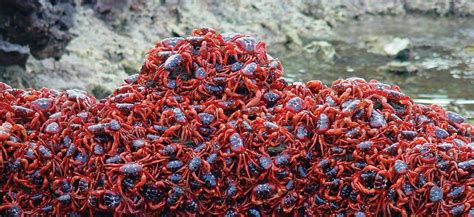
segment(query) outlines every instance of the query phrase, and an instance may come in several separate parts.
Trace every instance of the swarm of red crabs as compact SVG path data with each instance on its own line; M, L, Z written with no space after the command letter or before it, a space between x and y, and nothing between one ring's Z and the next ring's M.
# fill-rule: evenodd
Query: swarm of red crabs
M220 34L209 28L195 29L189 37L164 39L150 51L139 74L131 76L107 98L99 100L79 90L58 91L49 89L16 89L0 84L0 216L40 215L170 215L269 216L292 215L307 216L332 214L338 216L474 215L474 129L459 115L436 106L417 105L397 87L374 81L367 82L357 78L335 81L329 88L318 81L289 84L282 77L282 64L267 54L264 43L246 35L231 33Z

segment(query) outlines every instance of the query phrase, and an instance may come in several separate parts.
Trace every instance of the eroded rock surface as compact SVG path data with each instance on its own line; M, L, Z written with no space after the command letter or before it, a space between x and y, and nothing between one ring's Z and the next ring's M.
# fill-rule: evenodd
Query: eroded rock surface
M26 62L29 55L29 50L27 46L23 46L18 44L13 44L6 41L0 40L0 65L24 65Z
M25 61L25 49L20 47L28 46L31 53L36 59L42 59L50 57L57 58L61 57L64 53L67 45L72 38L72 34L68 30L73 26L74 0L62 0L58 1L52 0L30 0L26 1L18 0L4 0L0 2L0 33L3 43L0 47L1 51L0 64L5 65L16 65L14 64L24 65ZM15 58L7 57L14 54Z

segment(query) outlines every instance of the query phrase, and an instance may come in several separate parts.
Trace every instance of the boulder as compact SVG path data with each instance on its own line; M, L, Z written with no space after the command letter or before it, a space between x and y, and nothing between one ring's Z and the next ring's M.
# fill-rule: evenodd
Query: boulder
M16 44L8 43L10 42L0 40L0 65L25 65L29 55L29 50L27 46L24 46Z
M409 48L410 44L410 40L406 38L390 37L370 37L366 42L367 48L368 46L368 51L377 54L388 56L397 56L400 52Z
M32 55L38 59L42 59L50 57L59 58L65 52L65 48L73 36L69 31L73 24L73 15L75 11L75 5L74 0L64 0L60 1L48 0L4 0L0 2L0 35L4 41L11 44L15 44L19 46L28 46ZM25 64L24 58L25 54L23 52L23 58L2 58L1 64L6 65Z
M328 42L324 41L314 41L304 47L304 50L309 53L314 53L318 59L319 59L323 60L327 62L332 62L336 54L335 47L334 49L333 45Z

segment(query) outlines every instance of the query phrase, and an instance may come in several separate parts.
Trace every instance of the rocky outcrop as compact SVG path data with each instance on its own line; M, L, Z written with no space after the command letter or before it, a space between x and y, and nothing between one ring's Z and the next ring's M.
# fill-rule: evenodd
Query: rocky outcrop
M94 11L96 16L101 19L113 28L118 28L122 25L127 22L133 11L138 11L141 5L145 4L146 0L84 0L83 5L92 7Z
M29 55L29 51L28 47L16 44L14 44L1 40L0 41L0 65L24 65L26 62Z
M327 20L333 23L343 20L351 18L360 16L366 14L400 14L404 13L404 6L401 0L314 0L312 1L307 1L305 9L307 13L316 17Z
M405 9L410 12L416 12L429 13L437 15L446 15L467 16L474 16L474 2L471 0L433 0L429 1L423 0L404 0Z
M452 7L455 14L462 16L473 16L474 14L474 1L468 0L455 0L457 1L453 1Z
M370 14L385 14L394 15L411 13L420 14L429 14L445 16L447 15L466 16L474 16L474 2L470 0L398 0L313 0L311 1L306 1L306 5L305 9L307 13L334 23L338 21Z
M204 1L196 1L182 5L178 2L167 1L161 4L150 1L141 6L139 12L128 13L122 22L117 26L106 21L103 16L121 8L112 9L103 2L98 0L77 7L75 23L72 33L78 35L70 43L67 48L67 52L59 61L51 58L43 60L32 59L27 61L27 72L34 75L34 83L38 86L44 86L59 89L74 88L87 90L98 96L106 95L114 90L115 86L120 84L127 75L139 72L145 52L159 38L174 36L184 36L190 32L191 28L201 26L211 26L220 29L225 32L235 32L256 33L257 38L264 39L275 47L287 47L298 49L302 47L304 39L316 37L329 38L330 28L327 23L302 14L292 3L279 3L274 1L256 2L248 0L226 3L219 1L208 3ZM134 5L127 3L122 10L132 10ZM102 8L105 14L98 14L97 8ZM282 17L286 12L287 16Z
M27 57L25 46L29 47L30 52L35 58L42 59L49 57L59 58L65 51L66 46L72 38L71 34L68 30L73 26L74 0L2 0L0 3L0 33L1 37L0 56L0 64L5 65L13 65L17 64L24 65Z

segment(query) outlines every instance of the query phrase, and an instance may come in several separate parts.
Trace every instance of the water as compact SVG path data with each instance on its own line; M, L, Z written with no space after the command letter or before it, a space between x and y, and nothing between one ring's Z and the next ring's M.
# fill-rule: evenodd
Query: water
M333 80L351 77L359 77L369 80L373 79L400 86L403 92L411 96L417 103L428 104L438 104L450 110L463 114L469 122L474 123L474 20L458 18L448 18L412 17L379 17L357 21L348 22L333 28L338 36L330 42L335 48L337 54L332 61L324 61L313 53L303 52L275 52L274 56L279 56L285 68L285 78L292 81L320 80L329 86ZM367 46L363 41L372 36L377 36L381 37L392 36L403 38L407 38L411 41L414 58L401 63L415 65L419 70L415 73L404 73L394 74L380 68L390 62L395 61L395 57L387 57L368 52Z

